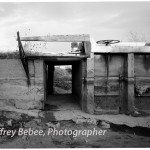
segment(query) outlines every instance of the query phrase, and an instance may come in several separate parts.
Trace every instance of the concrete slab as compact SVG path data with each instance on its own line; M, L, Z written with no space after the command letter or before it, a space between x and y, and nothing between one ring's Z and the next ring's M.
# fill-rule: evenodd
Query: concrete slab
M134 127L138 126L139 127L143 127L150 128L150 116L142 117L134 117L121 114L115 115L92 115L85 113L80 110L66 110L64 111L54 111L52 112L55 119L59 121L64 120L68 120L83 119L81 118L88 119L92 119L101 120L115 124L122 125L126 125L130 127Z

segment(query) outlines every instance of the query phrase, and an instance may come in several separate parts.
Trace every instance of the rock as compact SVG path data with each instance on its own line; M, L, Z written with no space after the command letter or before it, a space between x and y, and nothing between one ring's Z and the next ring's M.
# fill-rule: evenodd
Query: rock
M50 128L59 128L60 127L60 123L55 124L51 122L49 122L45 124Z
M97 120L93 118L87 118L89 119L81 118L73 118L75 119L71 119L77 124L87 123L90 124L97 125Z
M55 125L50 122L49 122L45 124L49 127L55 128Z
M77 124L85 123L86 122L85 119L79 118L73 118L72 120Z
M40 118L45 118L44 112L39 112L39 114L38 114Z
M41 124L41 119L34 119L35 122L39 124L40 122Z
M3 126L5 125L0 123L0 127L5 127Z
M87 120L87 123L90 124L97 125L97 120L93 118L91 118Z
M9 119L17 120L21 119L21 113L11 112L4 112L4 114L8 120Z
M108 128L106 129L110 128L110 124L104 121L101 122L101 127L104 128Z
M57 123L56 126L56 128L60 128L60 123Z
M12 126L12 120L8 120L7 122L8 126Z
M26 140L27 137L24 135L22 137L23 140Z
M27 128L33 128L37 127L37 125L35 121L33 120L28 122L25 124L26 129Z

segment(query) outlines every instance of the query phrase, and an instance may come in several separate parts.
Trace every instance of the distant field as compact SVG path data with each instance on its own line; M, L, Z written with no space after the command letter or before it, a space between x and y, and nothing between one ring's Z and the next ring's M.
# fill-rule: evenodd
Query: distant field
M54 93L61 94L71 93L72 87L72 80L71 69L69 68L64 68L64 69L59 67L55 67L54 76Z

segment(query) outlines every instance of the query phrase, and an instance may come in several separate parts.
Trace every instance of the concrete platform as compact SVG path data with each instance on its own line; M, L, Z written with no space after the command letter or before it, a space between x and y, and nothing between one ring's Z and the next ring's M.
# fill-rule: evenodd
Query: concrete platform
M150 116L142 117L134 117L122 114L114 115L106 115L108 114L102 115L91 115L84 112L80 110L67 110L63 111L51 111L41 112L43 113L39 115L47 118L48 116L51 121L54 119L54 121L71 120L75 120L77 121L82 119L89 120L87 121L91 120L93 123L99 121L99 120L118 125L126 125L130 127L141 127L150 128Z
M73 96L75 95L67 94L63 95L59 94L60 95L49 95L45 105L47 105L48 109L45 109L45 111L38 114L43 118L44 118L48 121L53 121L72 120L76 120L78 123L78 120L82 120L82 119L95 123L100 120L103 121L119 125L126 125L130 127L141 127L150 128L150 116L140 117L135 117L127 115L121 114L114 115L112 114L95 115L91 115L82 111L80 108L79 104L77 102L77 97Z

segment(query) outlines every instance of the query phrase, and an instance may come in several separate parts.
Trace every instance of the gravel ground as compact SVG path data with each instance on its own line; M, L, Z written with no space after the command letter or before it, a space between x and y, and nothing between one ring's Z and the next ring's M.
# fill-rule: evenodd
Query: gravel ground
M128 128L123 130L118 128L118 130L115 129L106 124L101 125L100 123L96 125L83 122L79 123L70 120L70 121L49 122L45 122L41 119L29 118L27 116L23 116L22 120L22 115L21 117L13 119L12 118L10 122L10 116L9 119L4 117L3 119L1 116L2 123L1 121L1 126L4 125L3 128L5 129L20 130L20 127L23 131L28 130L26 131L33 130L42 131L44 132L40 135L18 135L17 131L14 137L6 136L0 136L0 148L101 148L99 147L105 148L109 147L110 148L114 148L119 147L123 148L126 147L130 148L135 147L150 147L150 139L148 135L139 135L135 132L131 132L132 130L133 129L129 130ZM73 132L75 133L75 130L79 131L80 130L82 131L87 130L106 131L101 135L89 135L88 138L86 134L84 134L76 136ZM65 135L65 133L62 135L54 135L48 131L54 130L54 129L58 131L70 131L73 133L70 135ZM15 123L15 120L19 120L17 121Z

